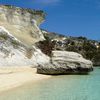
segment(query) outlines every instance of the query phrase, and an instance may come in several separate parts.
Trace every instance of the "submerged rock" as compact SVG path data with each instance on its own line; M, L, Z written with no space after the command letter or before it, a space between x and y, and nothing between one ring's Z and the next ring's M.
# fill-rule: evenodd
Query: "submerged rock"
M38 73L47 74L76 74L80 73L82 74L87 73L93 70L93 66L91 61L85 59L79 54L74 52L62 51L53 51L52 53L51 62L49 64L41 65L38 66L37 71Z

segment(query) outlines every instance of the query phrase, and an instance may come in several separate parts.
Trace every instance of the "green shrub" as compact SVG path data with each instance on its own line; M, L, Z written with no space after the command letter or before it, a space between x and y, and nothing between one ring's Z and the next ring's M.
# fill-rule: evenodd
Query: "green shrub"
M48 40L50 39L45 39L47 40L41 41L38 43L38 47L40 48L42 52L49 56L53 55L52 54L52 50L54 49L55 43L53 43L50 41Z
M19 46L19 42L15 40L12 40L11 42L13 46Z
M6 7L10 9L14 7L11 5L5 5Z
M3 39L3 40L7 40L8 36L5 34L0 34L0 40Z

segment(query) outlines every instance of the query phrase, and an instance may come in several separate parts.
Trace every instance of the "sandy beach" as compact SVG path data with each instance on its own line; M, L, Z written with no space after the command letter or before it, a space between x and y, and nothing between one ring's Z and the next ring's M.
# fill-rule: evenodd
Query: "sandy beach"
M35 82L41 80L46 79L52 76L37 74L36 72L36 68L26 67L0 67L0 92L10 90L8 89L12 89L20 86L26 83L31 82Z

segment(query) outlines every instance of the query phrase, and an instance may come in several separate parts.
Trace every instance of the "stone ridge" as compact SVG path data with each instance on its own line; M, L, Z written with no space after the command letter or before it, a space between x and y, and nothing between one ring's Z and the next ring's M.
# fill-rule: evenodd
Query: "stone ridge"
M46 15L43 10L38 10L27 8L23 8L10 5L0 5L0 8L7 9L13 12L14 15L14 13L17 14L15 13L16 11L20 14L25 15L25 13L28 13L34 16L35 15L37 15L43 17L44 20Z
M27 8L23 8L10 5L0 5L0 7L4 8L17 10L26 11L32 14L41 15L43 15L45 18L45 14L43 10L38 10Z

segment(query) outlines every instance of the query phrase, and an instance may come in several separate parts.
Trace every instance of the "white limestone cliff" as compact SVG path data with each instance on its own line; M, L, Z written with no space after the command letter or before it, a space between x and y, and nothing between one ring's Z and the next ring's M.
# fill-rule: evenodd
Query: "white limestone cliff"
M10 66L31 66L35 67L33 66L38 66L38 64L41 64L48 63L49 59L49 57L48 57L44 54L37 48L34 46L33 46L30 48L29 48L22 44L22 42L16 38L5 29L4 27L0 26L0 66L7 66L5 67Z
M40 28L39 30L39 26L44 20L45 15L43 11L33 10L29 9L25 9L17 7L11 6L5 6L1 5L0 8L0 26L1 26L8 30L11 34L17 38L22 42L28 46L32 46L32 44L41 40L44 40L43 33L42 35Z
M57 74L76 73L89 72L93 70L92 63L91 61L85 59L79 54L74 52L60 51L52 51L52 56L48 56L41 51L40 48L37 47L36 42L42 41L45 39L39 27L39 26L44 20L44 18L45 14L41 11L32 10L28 9L18 8L20 7L6 6L0 6L0 67L3 66L3 67L12 66L29 66L36 67L38 73L47 74Z

